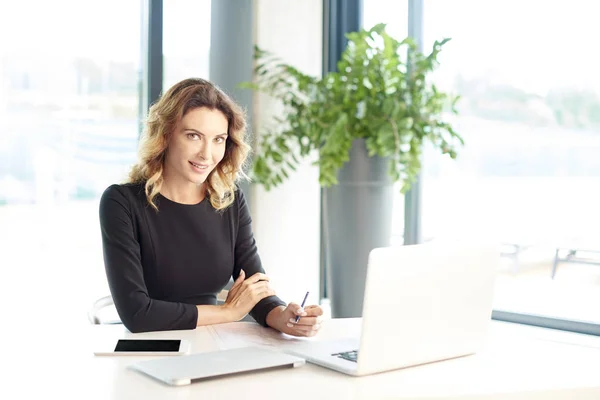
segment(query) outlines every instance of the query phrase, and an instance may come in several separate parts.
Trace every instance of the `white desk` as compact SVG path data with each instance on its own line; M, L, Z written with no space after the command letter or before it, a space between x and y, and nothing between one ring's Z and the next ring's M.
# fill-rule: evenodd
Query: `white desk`
M63 332L60 326L40 327L40 331L20 333L20 338L29 337L32 344L29 354L21 356L14 346L8 350L10 363L4 363L0 397L7 398L151 399L247 399L365 399L384 398L423 399L600 399L600 338L591 337L503 323L492 322L487 349L477 355L428 365L359 378L350 377L310 364L297 368L254 373L196 383L182 387L169 387L125 367L129 364L148 357L95 357L92 353L93 344L99 339L126 337L180 338L190 340L192 353L218 350L219 342L210 328L199 328L195 330L151 333L132 335L120 325L106 326L82 326ZM357 334L360 327L358 319L326 320L317 339L343 338Z

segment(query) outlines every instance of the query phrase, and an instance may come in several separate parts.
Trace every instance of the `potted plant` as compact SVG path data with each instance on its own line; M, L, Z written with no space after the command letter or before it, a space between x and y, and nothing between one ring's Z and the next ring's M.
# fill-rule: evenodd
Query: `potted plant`
M372 248L390 245L394 181L400 183L402 193L409 189L420 169L423 144L427 142L454 159L463 140L445 118L448 113L455 114L458 97L441 91L431 82L430 75L438 65L437 56L448 39L435 42L432 51L427 55L422 54L410 38L399 41L389 35L384 24L379 24L370 29L347 34L348 44L337 65L337 71L317 77L307 75L262 49L255 47L255 82L244 82L241 86L265 93L281 101L284 111L275 119L276 128L259 134L250 174L254 181L263 185L268 190L284 182L303 158L317 156L314 162L319 168L319 183L324 189L323 225L329 288L333 315L337 317L353 317L361 314L368 255Z

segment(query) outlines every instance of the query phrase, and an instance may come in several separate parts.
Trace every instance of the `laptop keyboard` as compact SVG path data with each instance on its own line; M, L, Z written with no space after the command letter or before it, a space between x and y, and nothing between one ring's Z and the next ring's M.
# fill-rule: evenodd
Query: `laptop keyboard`
M358 352L358 350L352 350L354 351L343 352L332 354L332 356L334 356L353 362L357 362Z

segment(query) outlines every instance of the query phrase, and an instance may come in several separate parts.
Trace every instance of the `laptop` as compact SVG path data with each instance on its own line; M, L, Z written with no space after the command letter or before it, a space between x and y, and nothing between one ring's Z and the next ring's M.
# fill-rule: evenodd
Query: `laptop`
M261 371L279 368L291 368L305 365L305 360L301 358L262 347L246 347L240 348L164 358L139 362L128 367L168 385L175 386L187 385L194 382L213 378L257 371Z
M478 352L484 344L491 318L494 280L499 260L500 252L499 246L433 243L374 249L370 251L362 315L362 326L360 338L333 341L311 342L290 348L289 353L304 358L309 362L354 376L361 376L465 356Z

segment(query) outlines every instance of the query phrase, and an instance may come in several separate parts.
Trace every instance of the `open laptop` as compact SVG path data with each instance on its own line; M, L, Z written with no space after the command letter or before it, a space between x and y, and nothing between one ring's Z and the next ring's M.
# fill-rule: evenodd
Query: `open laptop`
M290 348L289 353L304 358L309 362L355 376L365 375L449 359L476 353L483 346L491 316L494 279L500 255L499 246L469 245L453 243L428 243L424 244L374 249L369 255L366 286L363 304L361 338L338 341L311 342Z

